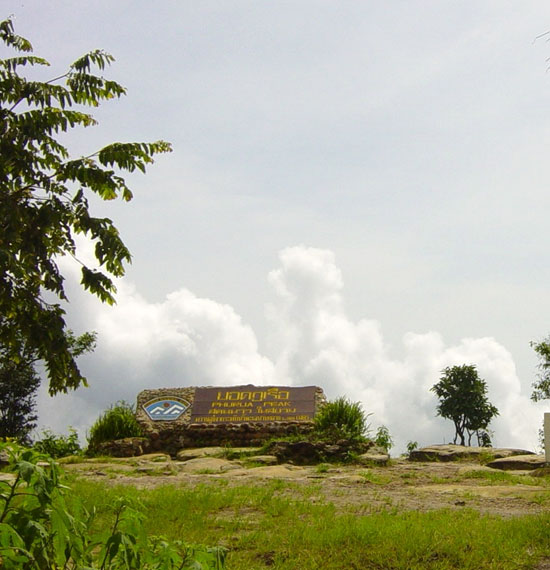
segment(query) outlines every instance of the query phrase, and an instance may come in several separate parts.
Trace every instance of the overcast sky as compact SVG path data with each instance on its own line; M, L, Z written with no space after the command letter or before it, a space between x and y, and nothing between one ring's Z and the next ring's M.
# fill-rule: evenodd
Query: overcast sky
M41 423L63 432L70 423L83 433L100 411L117 399L134 400L139 389L172 386L265 383L323 386L329 397L343 395L362 401L374 427L384 422L402 447L409 439L424 444L447 441L453 436L452 423L435 418L436 399L429 391L446 365L476 364L501 415L493 424L495 444L535 448L545 404L535 406L528 401L538 362L528 343L550 334L549 258L550 166L550 43L536 37L550 29L550 3L535 0L278 1L101 1L3 0L4 16L14 14L16 31L31 40L37 54L50 60L52 78L84 52L102 47L117 58L106 74L128 87L128 96L93 111L101 125L72 134L66 141L78 156L114 141L169 140L175 152L159 158L147 175L127 177L136 198L130 203L94 204L95 213L113 218L135 259L119 286L119 304L114 308L105 307L70 283L69 325L77 331L96 330L100 336L96 353L80 360L92 387L54 400L40 394Z

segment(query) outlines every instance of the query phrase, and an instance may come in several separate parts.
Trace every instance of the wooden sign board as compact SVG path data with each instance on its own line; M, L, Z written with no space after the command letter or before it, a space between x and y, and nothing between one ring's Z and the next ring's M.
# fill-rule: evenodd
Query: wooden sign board
M196 388L191 413L190 423L255 423L312 421L315 413L315 396L316 390L315 386L305 387L259 386L248 385L220 388Z

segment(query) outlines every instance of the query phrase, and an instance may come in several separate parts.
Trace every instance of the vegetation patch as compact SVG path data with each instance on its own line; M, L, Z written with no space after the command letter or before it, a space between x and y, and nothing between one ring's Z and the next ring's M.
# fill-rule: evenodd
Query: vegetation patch
M143 435L142 429L135 417L134 407L130 404L124 401L120 401L110 407L95 421L90 430L88 441L89 445L88 449L92 454L103 443L125 438L130 437L139 437Z
M96 525L103 526L111 524L114 516L112 508L114 497L125 497L132 502L139 494L145 529L150 533L161 533L168 538L183 537L189 542L199 541L228 547L227 566L233 570L292 569L308 570L353 568L378 569L383 568L404 569L513 569L535 567L539 560L550 555L550 514L505 520L499 517L482 515L472 510L442 510L428 513L400 512L396 508L383 512L360 514L360 510L339 515L334 504L321 498L322 486L318 485L314 490L291 483L274 481L267 484L230 487L226 485L166 486L147 491L126 487L109 488L100 484L81 481L75 484L75 492L97 510ZM459 498L474 499L465 495Z

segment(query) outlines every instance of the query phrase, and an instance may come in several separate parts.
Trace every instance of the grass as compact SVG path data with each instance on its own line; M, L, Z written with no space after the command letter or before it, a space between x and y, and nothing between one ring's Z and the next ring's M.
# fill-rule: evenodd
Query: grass
M119 486L115 487L83 480L73 481L74 493L84 499L89 508L95 507L97 512L95 524L101 527L112 522L112 507L115 497L124 496L133 501L140 501L146 518L146 529L152 534L183 539L189 543L220 544L230 549L227 561L227 570L298 569L302 570L383 569L513 569L534 567L539 559L550 556L550 513L506 520L493 516L484 516L468 509L457 511L441 510L427 513L390 511L360 516L350 513L339 515L335 506L322 500L322 485L309 487L279 480L260 485L232 486L222 479L214 483L191 486L165 486L150 490Z
M489 485L494 484L505 484L516 485L518 484L536 486L550 486L550 480L546 477L532 477L528 475L519 475L504 471L497 471L473 470L460 474L459 479L473 479L480 480L479 483L484 483Z
M382 475L380 475L368 470L360 473L359 475L364 478L365 482L371 483L377 485L384 485L390 482L392 478Z

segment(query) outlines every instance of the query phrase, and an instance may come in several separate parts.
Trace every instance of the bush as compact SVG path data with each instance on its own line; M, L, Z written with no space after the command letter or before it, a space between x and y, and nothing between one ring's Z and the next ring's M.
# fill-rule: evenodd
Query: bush
M102 443L128 437L139 437L143 435L142 430L135 417L134 408L132 405L124 401L119 401L106 410L95 422L92 426L88 436L89 450L94 451Z
M332 439L364 439L368 432L367 416L363 410L359 402L351 402L344 396L324 405L315 417L315 424L314 429L315 433L322 437Z
M143 529L143 516L139 511L139 504L130 504L128 500L121 499L112 505L114 520L112 525L98 529L93 524L94 518L74 496L69 500L68 488L62 482L62 474L53 460L30 449L26 449L13 444L0 444L0 451L6 452L9 457L8 470L16 476L13 480L0 480L0 566L6 570L76 568L123 570L150 570L164 568L223 570L226 550L220 547L189 546L179 541L169 541L163 537L151 537L146 535ZM49 464L46 469L37 462L47 459Z
M382 425L377 430L376 435L374 439L374 443L378 446L382 448L388 453L391 448L392 448L394 443L389 431L389 430L386 426Z
M72 428L69 428L69 435L57 435L48 429L43 430L42 434L42 438L34 443L33 447L37 452L45 454L53 458L60 458L72 455L78 455L82 453L82 450L79 443L77 431Z

